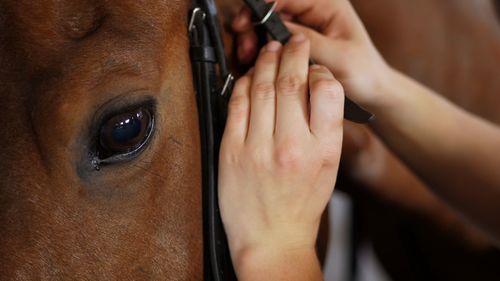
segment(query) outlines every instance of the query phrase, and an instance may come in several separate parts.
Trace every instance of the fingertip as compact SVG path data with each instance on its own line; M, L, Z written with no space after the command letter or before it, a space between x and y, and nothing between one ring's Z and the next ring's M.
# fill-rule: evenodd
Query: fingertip
M311 74L316 74L314 73L320 74L326 77L328 77L334 80L336 80L335 76L334 75L326 66L318 64L314 64L309 67Z
M312 32L313 30L307 27L288 21L285 21L284 23L287 28L289 29L292 34L297 35L302 34L307 40L311 40L312 38L310 37L314 34Z
M251 76L253 76L255 69L255 67L251 67L248 71L246 75Z
M317 64L314 64L310 66L310 71L312 72L317 71L322 69L322 66Z
M290 31L292 31L296 30L300 28L299 25L296 24L290 21L285 21L283 22L288 29L290 29Z
M234 31L239 32L243 32L249 30L251 27L251 11L247 8L245 7L240 10L239 14L235 17L232 23L232 27Z
M282 44L278 41L272 40L274 41L270 41L265 47L264 50L270 52L277 52L282 48Z
M303 33L302 32L298 32L296 33L290 38L290 42L298 43L306 41L307 39Z

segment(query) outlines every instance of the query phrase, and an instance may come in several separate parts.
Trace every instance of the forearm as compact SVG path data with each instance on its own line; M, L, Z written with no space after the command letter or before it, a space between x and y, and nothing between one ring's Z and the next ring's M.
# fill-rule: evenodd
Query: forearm
M372 127L398 156L440 196L466 216L500 240L500 224L494 215L500 212L500 177L497 170L500 165L500 129L493 125L468 113L433 93L428 89L399 73L391 72L380 88L386 96L385 101L370 109L377 115Z
M284 280L291 281L310 281L323 280L319 263L314 248L309 249L283 250L264 249L260 250L248 250L238 256L234 262L236 270L238 273L238 280L245 281L255 281L253 280L272 281Z
M476 249L487 249L494 246L494 242L481 231L467 222L439 198L403 163L388 150L378 138L370 134L363 149L354 157L350 158L345 164L353 180L383 201L408 214L410 218L422 219L433 227L448 234L468 247Z

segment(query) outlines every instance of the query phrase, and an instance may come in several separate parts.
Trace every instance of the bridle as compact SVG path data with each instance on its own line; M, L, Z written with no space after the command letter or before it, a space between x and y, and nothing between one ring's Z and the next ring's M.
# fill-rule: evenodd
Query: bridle
M199 118L202 155L202 187L204 254L204 280L211 281L236 280L219 211L217 191L217 175L219 147L223 132L227 113L227 103L232 90L234 79L227 66L220 25L214 0L194 0L188 27L190 42L190 52ZM275 5L266 3L262 0L244 0L253 11L259 22L269 33L274 39L285 43L290 38L291 34L274 11ZM357 105L346 99L345 117L355 122L366 122L371 118L371 114L358 107Z
M227 112L227 102L232 91L233 82L234 78L227 67L222 37L217 16L217 10L213 0L195 0L189 23L188 30L190 38L190 53L193 71L193 77L197 100L200 129L202 156L202 186L204 257L204 280L211 281L236 280L232 266L226 239L219 212L217 190L217 173L219 146L223 131Z

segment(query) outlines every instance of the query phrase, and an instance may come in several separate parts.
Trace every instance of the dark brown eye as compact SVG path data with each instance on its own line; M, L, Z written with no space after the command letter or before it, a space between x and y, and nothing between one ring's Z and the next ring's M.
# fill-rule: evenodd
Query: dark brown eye
M98 144L98 155L100 159L105 159L111 157L124 155L136 152L144 146L149 138L153 127L153 118L149 109L142 107L114 116L110 118L102 124L99 135Z

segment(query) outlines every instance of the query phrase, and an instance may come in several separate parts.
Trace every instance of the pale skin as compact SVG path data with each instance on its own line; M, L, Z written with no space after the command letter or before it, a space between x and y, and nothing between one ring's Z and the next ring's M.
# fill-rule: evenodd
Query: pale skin
M219 189L221 213L230 246L233 263L239 280L320 280L322 275L315 251L315 243L321 216L333 191L339 164L343 133L342 126L344 96L342 86L325 66L308 66L310 44L305 36L295 35L289 43L283 47L277 42L271 42L260 52L254 70L249 72L236 83L229 106L228 120L221 147Z
M311 55L314 60L324 65L333 72L345 88L347 96L377 116L370 126L381 137L388 147L443 200L496 241L500 241L500 224L495 216L500 210L500 178L496 171L500 164L500 128L463 110L447 101L417 82L391 68L378 53L349 2L345 0L281 0L278 5L279 11L293 17L296 23L288 22L289 28L295 33L305 34L311 42ZM237 234L236 230L229 230L232 255L237 271L242 268L249 280L320 280L322 276L311 274L306 267L317 263L310 245L309 255L270 254L281 249L288 239L286 235L277 240L270 238L274 232L252 230L253 236L246 232ZM254 56L254 36L251 30L249 11L243 11L234 21L233 28L240 34L238 55L243 62ZM228 186L246 185L259 186L259 192L264 199L263 190L276 190L275 186L287 186L287 182L277 179L268 185L256 183L255 175L267 170L269 178L277 171L265 169L248 170L241 169L239 174ZM235 229L244 226L224 216L239 213L242 202L235 197L227 195L227 201L231 201L223 211L223 217L226 227ZM290 206L300 209L297 205L283 199L279 208L275 208L274 203L253 209L256 213L277 214L277 210L282 210L283 214L294 213ZM301 233L303 229L308 229L315 234L315 228L300 228L300 224L286 224L287 233ZM319 206L324 207L325 199L316 201L309 201L301 209ZM232 169L222 163L221 168L227 178ZM295 279L283 276L283 272L289 272L290 276L299 276ZM319 221L320 210L315 218L310 217L311 221ZM248 215L251 221L257 220L257 215ZM282 266L284 270L277 270L273 262ZM266 247L273 248L276 241L278 247L266 252ZM242 155L241 163L249 161ZM240 180L247 172L246 181ZM274 271L276 278L271 278ZM302 167L311 168L309 164ZM292 232L293 226L298 227ZM262 260L258 257L267 257Z
M391 147L381 142L380 138L373 134L374 129L349 122L344 122L344 145L342 154L344 174L349 176L351 181L357 182L360 187L367 188L381 200L387 201L395 207L407 210L412 214L422 218L431 223L437 229L443 230L463 243L468 247L479 249L494 247L496 243L492 240L491 236L469 222L458 212L447 204L428 187L429 183L422 178L395 154ZM373 81L384 81L387 72L393 71L379 55L350 4L343 1L334 1L337 6L335 10L342 10L341 16L334 19L328 17L328 12L333 9L309 9L311 1L297 2L289 0L279 4L280 15L285 19L295 19L299 22L314 28L303 30L313 39L322 39L317 35L325 33L330 40L314 40L313 44L321 46L324 53L316 52L312 55L326 61L337 60L346 66L339 68L335 61L330 63L331 68L347 90L347 95L356 94L349 88L354 84L360 87L378 86ZM253 30L249 9L243 9L240 15L235 18L232 26L234 31L238 33L238 41L237 56L240 62L247 64L251 62L255 55L257 49L256 44L257 39ZM357 41L362 42L373 61L364 59L368 56L357 55L364 48L356 48ZM356 39L348 32L354 28L362 31ZM293 30L302 30L299 26L288 22L289 27ZM329 53L341 54L337 56L328 57ZM322 3L318 3L320 7L329 8ZM346 75L347 70L356 75ZM320 34L311 33L311 29L316 31ZM316 17L323 12L323 17ZM368 76L366 69L370 69ZM380 89L373 89L373 93ZM335 29L330 26L337 25ZM380 71L384 69L390 71ZM329 45L334 40L333 44Z
M500 164L500 129L495 125L477 117L454 105L417 82L393 69L384 62L371 42L362 24L349 2L344 0L330 1L292 1L283 3L297 14L301 14L299 20L320 28L317 30L289 23L292 31L305 33L312 41L312 57L332 69L344 86L349 97L376 115L371 127L384 141L433 191L454 208L498 242L500 238L500 227L496 215L500 210L500 178L495 170Z

